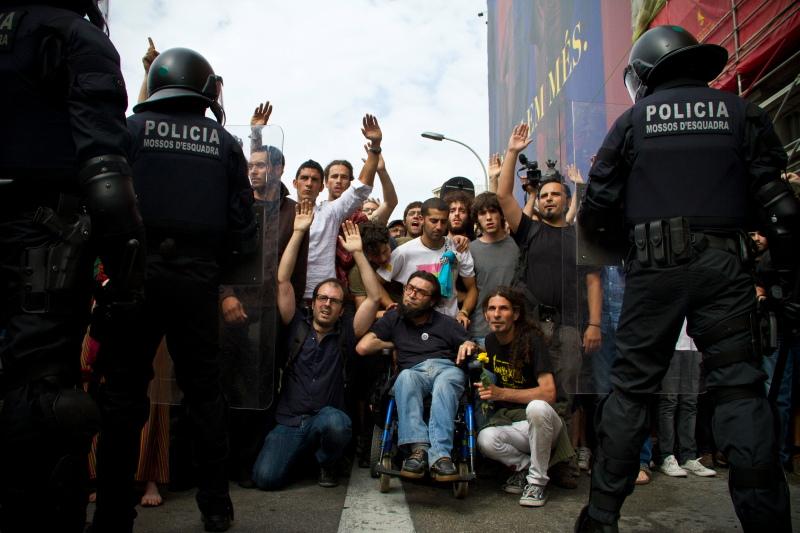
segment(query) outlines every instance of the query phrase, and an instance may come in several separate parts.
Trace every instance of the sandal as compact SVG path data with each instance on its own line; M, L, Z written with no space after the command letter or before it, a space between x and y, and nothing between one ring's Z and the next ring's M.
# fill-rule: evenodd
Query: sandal
M635 482L636 485L645 485L651 482L652 473L648 465L644 464L640 464L639 472Z

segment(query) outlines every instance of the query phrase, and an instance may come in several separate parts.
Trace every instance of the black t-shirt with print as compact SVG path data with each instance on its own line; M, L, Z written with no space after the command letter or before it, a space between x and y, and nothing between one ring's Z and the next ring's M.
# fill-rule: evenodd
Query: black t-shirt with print
M494 333L490 333L485 339L486 352L489 358L489 363L485 365L486 369L495 374L497 386L514 389L526 389L538 387L538 376L543 373L554 373L550 358L541 337L532 336L533 359L531 364L527 364L523 367L521 372L514 367L510 353L513 342L503 345L499 343ZM501 402L495 402L495 408L519 408L520 404Z

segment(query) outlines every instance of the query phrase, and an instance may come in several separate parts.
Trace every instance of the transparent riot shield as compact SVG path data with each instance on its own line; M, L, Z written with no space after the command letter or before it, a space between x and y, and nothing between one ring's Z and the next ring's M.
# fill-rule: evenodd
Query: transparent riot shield
M575 377L575 367L571 367L569 377L563 381L566 392L604 394L610 392L612 368L616 358L625 355L617 350L617 332L620 319L624 315L623 302L625 279L624 259L630 246L625 235L594 242L575 225L573 249L564 248L563 264L566 279L575 279L574 292L565 301L564 315L575 323L575 331L562 332L563 342L568 345L562 348L571 364L579 366ZM585 182L589 182L589 171L592 157L602 144L608 129L628 106L600 103L572 102L572 143L574 162ZM656 392L666 394L697 394L700 389L700 355L686 332L685 322L682 333L674 332L677 342L668 353L673 355L671 363ZM632 320L623 320L624 328L636 328L637 334L657 326L653 324L639 324ZM577 183L575 189L578 206L589 185L585 183Z
M248 163L248 174L256 201L253 207L260 235L258 251L224 268L220 293L219 358L223 391L230 406L234 408L264 410L273 403L276 374L275 365L276 341L279 316L276 305L276 279L278 259L279 216L282 197L281 178L283 171L283 132L280 126L261 126L253 128L249 126L227 125L226 129L239 140ZM157 373L150 386L151 402L178 404L182 398L166 348L163 343L158 355L166 360L154 366Z

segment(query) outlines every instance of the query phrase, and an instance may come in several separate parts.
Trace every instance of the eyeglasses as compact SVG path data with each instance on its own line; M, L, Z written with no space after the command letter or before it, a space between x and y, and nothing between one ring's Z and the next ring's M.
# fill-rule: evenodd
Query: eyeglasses
M403 291L411 295L412 294L416 296L427 297L431 297L431 292L427 290L414 286L410 284L406 284Z
M315 299L322 304L330 303L332 305L342 305L343 300L327 296L328 295L318 294Z

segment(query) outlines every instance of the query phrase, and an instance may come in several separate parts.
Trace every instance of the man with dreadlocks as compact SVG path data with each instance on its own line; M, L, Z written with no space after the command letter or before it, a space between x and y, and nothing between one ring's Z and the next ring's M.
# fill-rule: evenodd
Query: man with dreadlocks
M549 478L547 474L548 466L572 454L564 424L555 408L558 396L551 362L543 343L542 333L526 316L523 294L509 287L499 286L486 296L482 303L483 312L491 330L484 340L489 361L485 368L496 375L496 383L486 386L479 382L474 385L482 401L491 401L495 409L487 426L478 434L478 447L485 456L500 462L515 470L502 488L508 493L521 494L519 505L541 508L547 501L546 488Z

